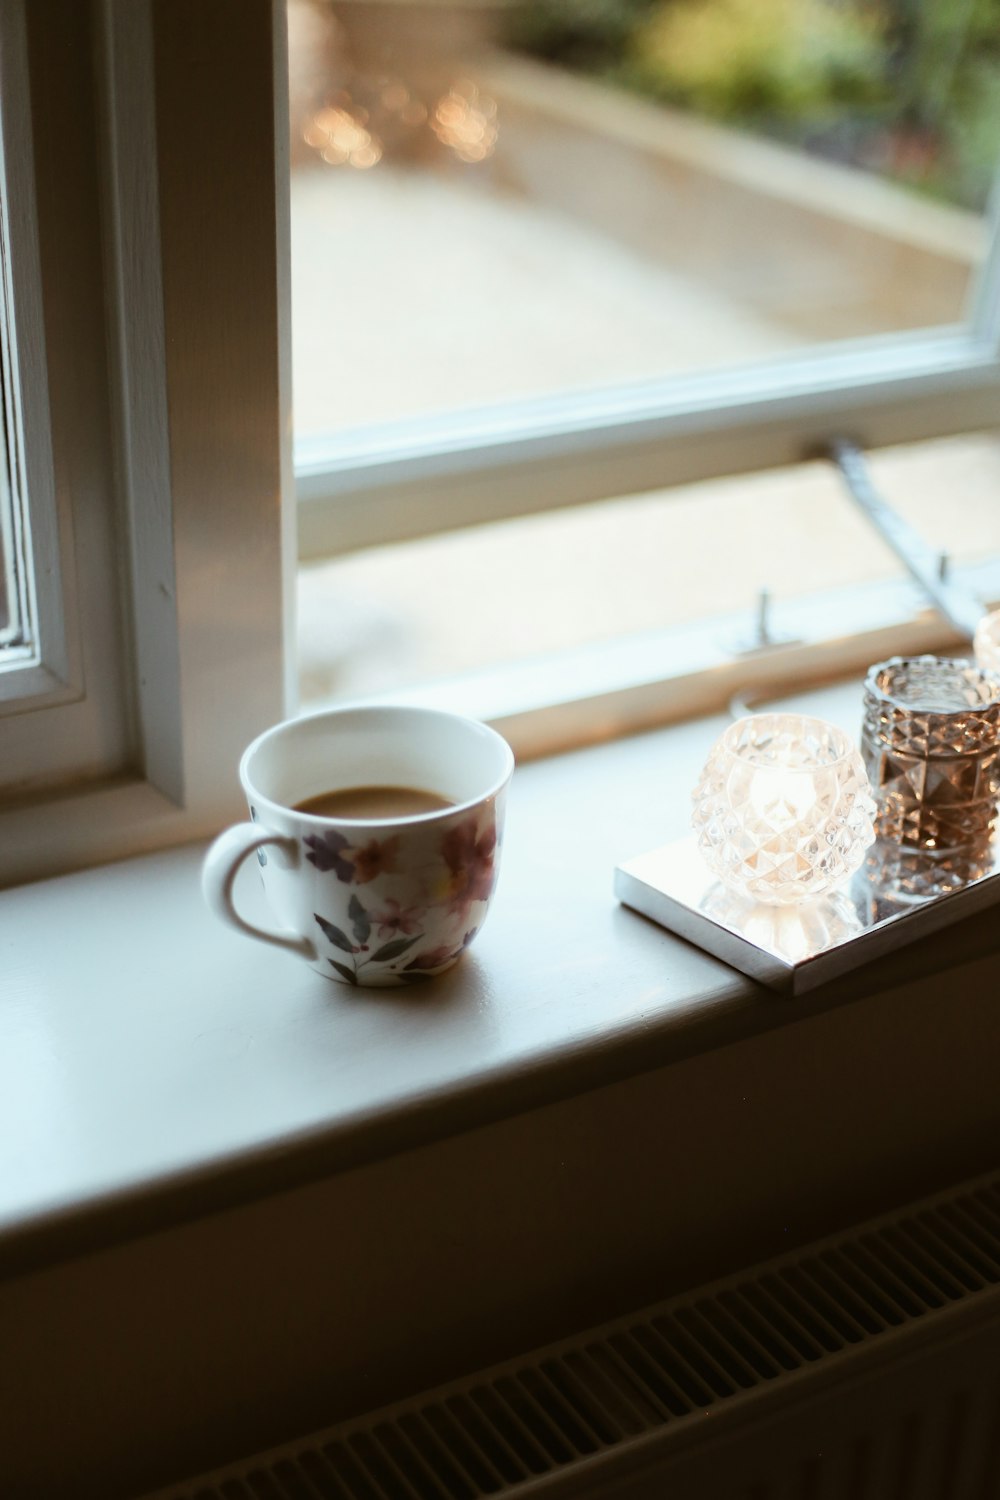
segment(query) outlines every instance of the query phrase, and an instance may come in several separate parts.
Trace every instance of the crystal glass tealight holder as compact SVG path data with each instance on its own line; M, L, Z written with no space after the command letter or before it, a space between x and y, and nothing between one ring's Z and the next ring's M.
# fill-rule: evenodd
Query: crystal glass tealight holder
M1000 609L983 616L976 630L974 640L974 650L976 663L980 670L993 676L1000 677Z
M1000 787L1000 680L963 660L929 657L894 658L873 667L865 680L862 749L878 807L876 826L878 838L941 859L991 840L995 828Z
M692 821L701 855L713 873L730 888L767 904L784 905L820 896L843 884L859 867L873 838L874 803L862 760L848 734L821 719L795 714L751 714L728 727L712 749L694 793Z
M862 930L862 918L848 890L833 890L818 897L784 904L765 903L731 889L716 880L702 900L700 908L706 917L792 965L851 941Z

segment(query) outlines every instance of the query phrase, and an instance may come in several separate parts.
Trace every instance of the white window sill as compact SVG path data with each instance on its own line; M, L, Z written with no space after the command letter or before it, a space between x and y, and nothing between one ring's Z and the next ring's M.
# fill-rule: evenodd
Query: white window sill
M610 891L614 863L684 831L688 788L723 721L712 718L523 766L515 777L499 893L484 932L455 972L418 991L354 992L221 927L201 905L198 845L6 892L0 904L0 1267L33 1266L333 1173L791 1021L980 955L995 942L991 913L794 1002L756 988L729 968L616 905ZM240 896L246 910L261 899L252 870ZM851 716L856 688L839 698Z

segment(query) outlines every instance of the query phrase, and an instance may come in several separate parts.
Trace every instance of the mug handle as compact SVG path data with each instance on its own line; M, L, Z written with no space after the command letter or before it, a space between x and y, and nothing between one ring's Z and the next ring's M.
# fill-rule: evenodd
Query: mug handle
M233 899L233 887L239 867L249 855L268 845L279 847L292 862L298 857L298 847L296 839L266 833L256 823L246 822L231 827L218 836L207 852L202 870L202 892L209 909L224 922L246 935L311 960L317 959L317 948L308 938L268 932L248 922L236 911Z

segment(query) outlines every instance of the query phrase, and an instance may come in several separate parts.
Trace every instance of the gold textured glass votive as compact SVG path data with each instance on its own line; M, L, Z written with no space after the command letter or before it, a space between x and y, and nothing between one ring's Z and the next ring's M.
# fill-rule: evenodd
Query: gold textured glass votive
M875 810L861 758L847 734L820 719L794 714L759 714L732 723L713 747L693 796L692 822L704 861L725 885L762 903L782 905L820 896L838 886L858 869L874 837L872 819Z
M925 656L916 658L895 658L872 667L865 682L862 751L877 804L876 831L880 841L920 851L938 860L989 841L995 831L1000 790L1000 681L965 661Z
M905 907L942 895L958 892L991 873L995 866L995 847L991 834L987 833L958 848L942 853L909 847L879 838L866 853L865 866L870 900L877 903L883 916Z

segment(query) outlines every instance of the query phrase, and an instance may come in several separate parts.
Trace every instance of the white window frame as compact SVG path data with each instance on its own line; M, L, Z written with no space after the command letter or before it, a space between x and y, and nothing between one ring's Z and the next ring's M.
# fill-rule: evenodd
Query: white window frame
M419 434L411 423L346 436L304 440L295 446L301 559L310 560L465 525L504 519L735 474L797 464L827 451L832 440L844 436L869 449L995 427L1000 406L1000 322L995 295L970 327L894 336L829 348L760 366L523 403L427 422ZM997 280L995 243L988 270L991 284Z
M5 69L45 54L47 68L85 24L90 44L67 60L87 78L100 135L100 192L87 210L99 216L104 276L102 359L110 370L111 414L106 433L92 435L92 451L104 442L103 498L112 517L124 585L124 652L132 735L128 762L107 776L0 803L0 880L12 883L201 836L240 812L235 766L246 741L291 709L290 618L295 545L290 462L289 265L285 16L274 0L1 0L0 31ZM44 399L75 351L52 313L54 291L41 254L35 327L43 329L49 369L38 399ZM0 722L0 753L7 754L11 725L29 725L39 754L60 733L51 717L65 705L49 703ZM59 157L32 151L22 175L41 193L58 183ZM72 707L92 704L102 673L84 660ZM71 539L61 550L65 586L68 556L84 590L95 584ZM58 450L63 436L56 420L43 433L32 423L33 451ZM68 485L69 520L79 530L79 496ZM87 433L66 433L75 457L86 449ZM33 526L40 489L29 471L28 486ZM17 328L31 322L15 285Z

